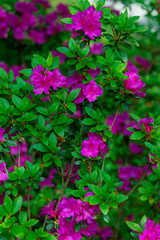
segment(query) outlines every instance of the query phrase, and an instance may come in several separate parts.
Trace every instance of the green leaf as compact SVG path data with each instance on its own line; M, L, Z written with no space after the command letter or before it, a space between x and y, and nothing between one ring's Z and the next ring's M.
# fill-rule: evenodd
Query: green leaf
M57 166L60 167L62 166L61 160L59 158L55 158L54 161Z
M140 132L134 132L130 137L131 140L139 140L143 138L144 136L144 134Z
M91 108L87 107L85 107L85 110L90 117L96 120L97 120L97 115L96 111Z
M12 234L18 238L23 239L24 237L24 228L22 226L18 225L15 225L11 226L10 230Z
M7 80L8 76L7 77L7 73L1 66L0 68L0 76L3 80Z
M100 203L99 207L100 207L101 212L105 215L107 215L109 211L109 205L106 203Z
M49 138L50 144L53 148L54 150L57 146L57 139L55 134L53 133L52 132Z
M98 56L97 58L100 63L106 66L108 65L108 64L107 60L103 57L102 56Z
M66 47L58 47L57 50L58 51L65 54L71 53L70 49Z
M100 203L101 202L101 198L99 196L93 195L95 196L91 196L91 198L89 200L90 205L96 205Z
M61 21L67 24L73 24L73 22L72 18L64 18L62 19L61 20Z
M10 70L8 74L8 81L11 82L14 80L14 74L12 70Z
M77 98L81 90L81 88L77 88L73 90L69 93L67 100L68 101L72 102L73 100Z
M44 115L48 115L48 110L46 108L42 107L37 107L36 110L40 113Z
M76 113L76 105L73 103L70 102L68 103L67 104L68 109L74 113Z
M11 198L7 195L5 195L4 202L5 209L6 209L8 213L11 213L12 209L13 202L12 202Z
M43 144L42 143L38 143L33 146L34 148L35 149L41 152L49 152L49 148Z
M63 137L64 135L64 127L60 125L56 126L55 125L54 130L57 135L59 135Z
M15 200L14 199L12 210L12 214L14 214L18 212L21 208L22 204L23 201L22 196L17 197Z
M71 38L70 37L69 44L68 45L70 50L73 52L75 51L76 45L75 41Z
M112 133L110 130L105 130L104 132L107 137L111 138L113 134Z
M107 182L111 182L111 178L105 171L99 170L100 175L104 182L109 183Z
M107 65L109 65L113 62L114 54L111 48L109 46L106 51L106 59Z
M75 6L69 6L68 8L71 14L74 15L79 11L79 8Z
M24 225L26 227L32 226L36 225L39 221L40 220L35 219L31 219L27 221Z
M24 75L28 76L32 75L32 68L27 68L20 71L20 73L22 73Z
M47 68L47 64L46 59L41 56L37 54L34 54L33 56L35 60L36 60L39 65L43 65L41 66L46 69Z
M147 222L147 217L144 215L141 220L141 225L143 232L145 230L145 226Z
M53 60L53 56L51 52L49 52L49 54L47 58L47 66L50 67L52 66Z
M61 57L57 56L53 58L53 60L52 64L50 68L52 70L56 69L60 63L60 58Z
M139 119L141 118L136 115L137 114L132 113L129 113L131 117L137 121L141 120Z
M148 28L144 27L138 27L133 31L136 32L144 32L148 30Z
M92 125L96 124L96 121L90 118L87 118L83 120L82 123L86 125Z
M88 46L83 49L82 52L83 57L87 56L90 50L89 44Z
M150 153L155 153L156 151L156 147L149 142L145 142L146 147L150 149L149 150L152 152Z
M126 221L126 223L130 229L131 228L133 230L138 232L141 233L142 231L141 227L137 224L129 221Z
M97 4L96 5L96 9L97 11L101 10L101 9L105 4L105 0L98 0Z
M45 126L45 120L43 116L41 114L38 118L38 124L41 129L43 129Z
M6 99L0 98L0 106L1 112L6 112L6 111L9 107L10 105Z
M20 212L19 217L19 221L21 225L25 224L25 223L27 220L27 214L24 212Z
M120 203L128 199L128 197L123 194L118 194L116 198L116 202L119 203Z
M20 110L22 109L22 100L18 97L15 95L13 95L12 98L12 100L16 107Z

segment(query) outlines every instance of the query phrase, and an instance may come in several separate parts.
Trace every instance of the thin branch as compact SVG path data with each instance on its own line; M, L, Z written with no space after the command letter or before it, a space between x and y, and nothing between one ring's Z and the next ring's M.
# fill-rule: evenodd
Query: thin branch
M127 197L131 195L129 194L133 194L132 193L141 183L141 181L142 183L145 178L147 174L151 168L151 164L150 167L149 165L145 173L139 180L135 186L130 190L126 196L127 196Z
M19 150L18 163L18 168L20 168L20 161L21 157L20 153L21 149L20 142L19 144Z
M103 159L102 165L102 169L100 170L104 171L105 161L105 156ZM102 185L102 178L101 176L100 183L100 189Z
M30 221L31 217L30 206L30 193L29 188L28 186L27 193L27 197L28 211L28 218ZM33 228L29 227L30 231L32 231L32 229Z
M120 103L117 110L115 117L110 128L111 131L112 129L114 124L117 118L121 105L121 103Z
M61 194L60 194L56 207L56 211L58 208L61 200L62 200L64 193L64 192L68 185L70 180L73 168L74 164L75 158L73 158L72 161L69 173L65 183L63 187L62 188Z

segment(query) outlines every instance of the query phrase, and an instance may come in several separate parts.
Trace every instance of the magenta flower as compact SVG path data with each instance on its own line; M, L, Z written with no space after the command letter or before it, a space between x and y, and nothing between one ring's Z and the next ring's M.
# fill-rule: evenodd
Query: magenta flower
M41 215L48 215L48 219L52 218L56 218L58 215L58 213L55 209L54 211L55 205L55 203L58 201L55 200L54 202L50 202L50 204L44 207L41 213Z
M142 66L144 70L145 69L149 69L150 67L150 62L146 59L138 55L137 54L134 58L136 62Z
M83 94L85 95L89 102L94 102L97 98L98 97L102 95L103 94L103 90L98 84L97 85L95 81L91 80L89 83L84 85L83 90Z
M112 235L111 227L106 227L108 226L104 227L103 229L98 229L97 234L99 236L103 239L101 240L105 240L109 238L107 237L112 237L113 233Z
M7 163L3 162L1 163L0 164L0 181L3 181L8 180L8 175L5 171L6 164Z
M125 79L123 80L124 82L124 87L129 91L130 91L134 94L136 94L140 97L145 97L146 95L147 94L139 91L140 90L145 86L145 83L141 80L143 79L139 79L139 75L135 74L137 73L130 72L126 72L125 75L129 77L129 79Z
M4 141L3 136L3 135L5 131L6 130L0 127L0 142L3 141Z
M39 11L38 10L34 4L30 2L22 2L18 1L18 3L17 1L15 5L15 9L17 12L24 13L28 12L31 13Z
M139 69L128 59L128 61L126 69L130 72L132 72L138 74L139 73Z
M106 142L105 144L102 138L99 134L96 134L92 132L88 132L88 138L89 136L88 140L84 140L82 143L82 147L81 152L82 156L90 157L94 158L98 156L98 155L102 157L103 157L101 153L101 152L105 155L106 155L109 149L106 144Z
M74 165L71 176L70 181L71 183L75 184L75 180L79 180L80 178L78 172L78 166L76 165ZM68 164L66 164L66 169L65 167L64 174L65 176L64 177L65 182L67 178L69 173L70 165Z
M66 55L63 53L61 53L57 51L51 51L51 52L53 56L54 57L59 56L60 58L60 64L63 64L64 63L66 59Z
M139 144L135 143L130 143L129 148L132 154L142 154L143 153L143 149L142 148Z
M8 36L9 27L8 16L7 14L1 6L0 8L0 38L7 38Z
M32 28L36 26L36 17L32 14L27 12L23 14L21 19L20 22L21 25L24 30L30 30L28 29Z
M85 35L87 35L90 39L94 40L96 36L97 37L101 36L102 32L101 27L101 22L99 22L99 21L102 16L103 11L95 11L95 7L91 6L90 7L82 12L78 11L73 17L72 15L73 23L73 27L76 31L81 30L83 31Z
M29 38L35 42L37 44L44 44L46 41L46 34L44 30L42 29L32 29L31 31L30 29L29 35L28 33Z
M33 3L38 4L44 7L45 8L51 8L51 6L48 0L33 0Z
M145 226L146 228L139 237L140 240L156 240L160 239L160 225L158 223L156 224L151 220L147 219L147 222Z
M149 117L150 118L144 118L140 120L139 121L138 123L141 129L143 123L145 127L145 131L148 133L150 133L151 132L153 127L151 126L149 126L149 124L154 122L153 118Z
M7 73L9 69L6 63L2 62L0 62L0 67L2 67Z
M94 43L90 48L90 52L95 55L99 55L104 53L104 50L103 52L102 47L105 45L102 43Z
M90 68L88 69L87 73L91 75L94 80L101 72L100 68L97 67L95 70Z
M57 171L55 169L51 169L49 173L49 177L45 178L45 180L41 182L40 181L40 186L42 189L46 186L54 187L53 183L52 185L52 180L54 177L54 175Z
M57 87L62 87L65 83L66 78L64 77L58 69L56 69L53 71L52 72L44 69L40 64L39 66L32 70L33 74L30 77L31 80L33 85L34 85L34 92L36 95L44 92L45 94L49 94L50 87L51 87L55 90L57 90Z

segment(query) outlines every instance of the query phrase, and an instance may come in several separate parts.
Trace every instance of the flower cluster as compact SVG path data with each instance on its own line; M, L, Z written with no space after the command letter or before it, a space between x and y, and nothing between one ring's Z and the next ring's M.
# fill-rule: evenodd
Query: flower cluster
M82 144L81 152L82 156L95 158L96 157L101 156L103 159L103 155L106 155L109 149L107 146L107 143L105 143L100 135L92 132L88 132L88 139L83 141Z
M160 239L160 225L158 223L156 224L151 220L147 219L147 222L145 226L145 229L139 237L140 240L156 240Z
M35 95L40 94L44 92L45 94L49 94L49 91L52 86L53 90L57 90L57 87L61 87L65 85L66 78L61 74L60 70L56 69L53 71L52 72L47 69L45 70L40 64L39 66L34 68L32 72L34 73L30 76L30 77L32 84L33 86L34 84L34 91Z
M95 8L92 6L90 6L90 7L82 12L78 11L73 17L72 15L73 23L73 29L74 27L75 31L82 30L86 36L93 40L97 37L101 36L102 32L101 27L101 22L99 21L102 16L103 11L95 11Z
M124 86L127 90L131 92L135 95L136 94L140 97L145 97L146 95L147 94L139 91L140 90L145 86L145 83L141 80L143 79L139 79L139 75L135 74L137 73L131 72L126 72L125 75L128 76L128 79L124 79L123 82L124 80Z
M6 164L5 162L0 162L0 181L3 181L8 180L8 174L5 172Z
M149 124L154 122L153 118L149 117L150 118L144 118L139 120L138 124L139 124L141 130L142 125L146 126L145 127L145 131L148 133L150 133L151 132L153 127L149 125Z
M0 38L7 38L8 36L9 26L8 22L8 18L7 14L1 6L0 9Z

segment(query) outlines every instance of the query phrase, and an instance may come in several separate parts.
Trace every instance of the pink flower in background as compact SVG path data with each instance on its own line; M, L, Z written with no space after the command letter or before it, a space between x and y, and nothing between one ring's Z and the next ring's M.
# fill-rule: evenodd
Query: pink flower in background
M45 180L41 182L40 181L40 186L42 189L46 186L54 187L53 183L52 185L52 180L54 177L54 175L57 171L55 169L51 169L49 173L49 177L45 178Z
M45 8L51 8L51 6L48 0L33 0L33 3L38 4L44 7Z
M46 41L46 35L44 30L42 29L34 29L30 30L30 31L28 35L31 40L32 40L37 44L44 44Z
M149 126L149 124L154 122L153 118L149 117L150 118L144 118L139 120L139 122L138 123L141 129L143 123L145 127L145 131L148 133L150 133L151 132L153 127L151 126Z
M6 130L0 127L0 142L5 140L3 138L3 136L5 131Z
M139 69L128 59L128 61L126 69L130 72L132 72L138 74L139 73Z
M91 75L93 79L94 77L94 79L101 73L101 69L97 67L98 68L94 69L89 68L87 72L87 73Z
M81 152L82 156L90 157L94 158L98 156L98 155L102 157L103 157L101 153L101 152L105 155L106 155L109 149L107 146L106 142L105 144L102 138L99 134L96 134L92 132L88 132L88 138L89 136L88 140L83 140L82 145L82 147Z
M143 232L142 230L142 234L139 237L140 240L159 240L160 238L160 225L157 223L156 225L151 219L150 221L147 217L147 222L145 226L146 229Z
M0 165L0 181L3 181L8 180L8 175L5 171L6 163L5 162L1 162Z
M7 38L8 36L9 27L8 16L7 14L1 6L0 8L0 38Z
M146 95L147 94L139 91L140 90L145 86L145 83L141 80L143 79L139 79L139 75L135 74L137 73L130 72L126 72L125 75L129 77L129 79L125 79L123 80L124 82L124 87L129 91L130 91L134 94L136 94L140 97L145 97Z
M102 16L103 11L95 11L95 7L91 6L90 7L82 12L78 11L73 17L72 15L73 23L73 27L76 31L81 30L83 31L85 35L87 35L90 39L94 40L96 36L97 37L101 36L102 32L101 27L101 22L99 22L99 21Z
M8 67L6 63L2 62L0 62L0 67L2 67L7 73L8 71Z
M75 180L79 180L80 178L78 172L78 166L76 165L74 165L71 175L70 182L74 184L75 184ZM65 182L67 178L69 173L70 165L71 164L66 164L66 169L65 167L64 174L65 176L64 177Z
M60 64L63 64L65 61L67 59L65 54L63 53L61 53L57 51L51 51L53 57L59 56L60 58Z
M113 236L111 235L113 235L111 229L112 231L111 227L106 227L108 226L104 227L103 229L99 228L101 229L98 229L97 234L99 236L103 239L101 240L107 240L108 238L109 236L109 238Z
M149 69L150 67L150 62L146 59L138 55L137 54L134 58L137 63L141 65L144 69Z
M29 30L31 28L35 27L37 25L36 22L36 16L33 15L33 14L26 12L28 13L24 13L21 18L20 22L22 27L23 27L24 30Z
M93 43L95 44L91 45L90 50L91 53L95 55L99 55L104 53L104 50L103 52L102 47L105 45L102 43Z
M143 153L143 149L139 144L135 143L130 143L129 148L132 154L142 154Z
M14 155L19 153L19 144L20 144L20 151L26 153L27 151L27 143L23 143L22 145L22 143L17 143L17 146L10 146L11 154Z
M83 90L83 94L85 95L89 102L94 102L97 98L98 97L102 95L103 94L103 90L98 84L97 85L95 81L91 80L89 83L84 85Z
M18 12L23 13L27 12L31 13L39 11L38 10L37 8L33 3L29 2L23 2L17 1L15 4L15 10Z
M12 68L11 66L9 70L12 70L14 74L14 82L16 79L16 77L20 76L20 71L24 69L26 67L22 65L23 66L13 65Z

